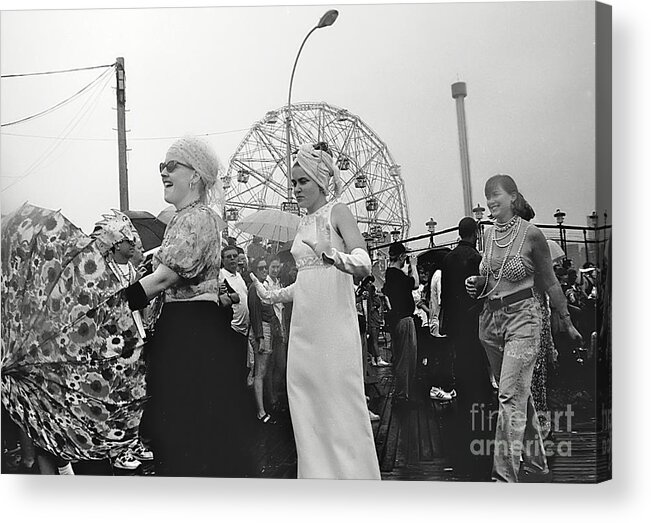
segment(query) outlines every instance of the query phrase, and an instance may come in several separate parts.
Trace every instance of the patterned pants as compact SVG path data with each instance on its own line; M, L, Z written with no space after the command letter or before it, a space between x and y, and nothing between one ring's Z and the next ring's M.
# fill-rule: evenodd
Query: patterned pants
M539 424L531 392L532 377L539 350L542 324L540 303L532 297L492 311L486 302L480 318L479 335L489 360L492 372L499 384L498 400L499 406L495 438L493 469L493 479L504 482L517 482L521 458L528 469L539 472L547 472L548 468Z

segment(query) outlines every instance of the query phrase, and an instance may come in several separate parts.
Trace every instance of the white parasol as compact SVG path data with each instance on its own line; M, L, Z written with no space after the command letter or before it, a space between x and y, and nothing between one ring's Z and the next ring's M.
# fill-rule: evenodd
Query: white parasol
M277 242L286 242L292 240L297 233L300 219L297 215L288 213L277 209L262 209L244 218L233 225L242 232Z

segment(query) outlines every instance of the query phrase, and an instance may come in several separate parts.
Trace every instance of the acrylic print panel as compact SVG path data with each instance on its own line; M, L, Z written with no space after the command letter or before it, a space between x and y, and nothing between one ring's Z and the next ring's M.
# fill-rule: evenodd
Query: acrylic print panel
M591 483L610 478L610 330L611 122L610 6L589 2L481 3L338 5L334 14L322 6L291 6L25 11L2 12L1 178L3 270L3 473L150 475L285 478L308 477L438 481L509 481ZM80 283L65 272L67 256L89 255L94 245L87 238L102 215L116 208L139 212L141 232L145 218L167 224L168 246L183 243L179 257L192 260L201 245L218 245L219 227L228 289L219 306L195 289L179 295L204 298L144 312L148 338L141 352L123 294L102 289L95 296L56 282ZM307 244L326 238L327 214L317 185L294 188L287 176L289 156L305 144L322 144L301 154L321 155L328 176L338 173L347 226L332 225L329 240L345 257L326 270ZM462 217L475 219L476 247L490 266L486 300L463 314L446 295L446 281L456 278L464 301L462 269L470 262L476 274L480 256L459 240ZM535 230L512 214L508 185L486 195L485 182L496 173L508 173L536 214L529 220L548 241L534 244ZM264 305L246 285L250 269L266 278L263 265L280 267L278 287L286 286L283 306ZM420 273L421 287L412 295L391 263L390 243L404 245ZM217 199L210 202L215 229L196 218L189 181L204 187L218 177ZM62 230L63 217L82 231L77 244L55 235L66 249L36 248L40 231ZM188 139L169 151L176 139L197 136L222 160L216 177ZM131 374L147 370L148 403L135 403L138 390L119 396ZM79 345L65 372L35 364L65 353L69 338ZM48 264L41 287L24 294L18 259L32 276ZM99 259L87 275L110 281L113 260ZM226 258L228 241L241 249L242 280ZM26 212L25 202L39 209L61 210L49 221ZM75 374L72 369L83 357L102 367ZM157 167L165 159L188 163L175 173ZM515 334L499 359L508 318ZM351 254L351 239L366 247L369 257ZM370 271L374 279L353 290L352 272L359 280ZM286 222L254 220L280 212ZM33 296L38 307L26 307L19 296ZM549 306L561 313L559 332ZM66 27L66 38L45 28ZM179 273L173 254L161 253ZM82 419L88 434L72 429ZM294 234L309 241L290 244ZM61 305L72 295L80 303Z

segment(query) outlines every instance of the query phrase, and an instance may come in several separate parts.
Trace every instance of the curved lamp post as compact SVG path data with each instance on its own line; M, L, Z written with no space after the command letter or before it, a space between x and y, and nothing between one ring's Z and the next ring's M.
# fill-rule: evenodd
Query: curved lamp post
M296 68L301 52L308 38L315 30L330 26L335 22L339 14L337 10L329 10L322 16L316 26L311 29L305 37L298 51L296 58L294 62L289 85L287 108L286 127L286 133L287 149L286 153L287 175L287 203L290 203L292 198L291 177L291 139L290 135L291 121L291 97L293 81Z

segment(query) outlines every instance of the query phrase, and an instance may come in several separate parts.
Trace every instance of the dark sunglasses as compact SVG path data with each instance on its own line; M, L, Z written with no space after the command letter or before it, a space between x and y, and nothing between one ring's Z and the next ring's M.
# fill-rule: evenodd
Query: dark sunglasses
M189 165L176 160L171 160L166 163L162 161L159 165L159 170L161 175L165 169L169 173L174 172L179 165L185 167L189 169L194 170L194 168Z
M268 268L265 264L265 266L258 266L258 270L268 270Z

